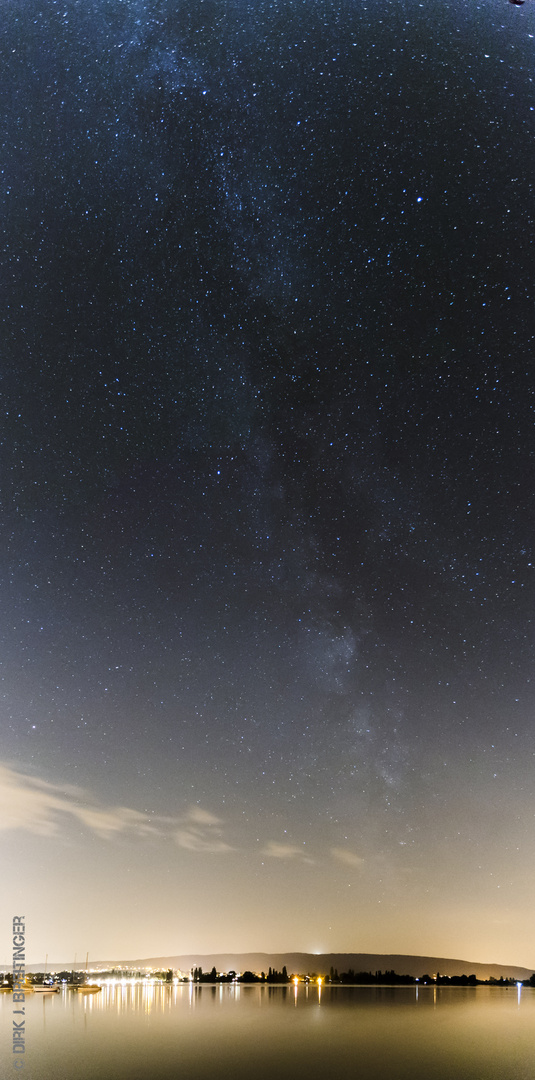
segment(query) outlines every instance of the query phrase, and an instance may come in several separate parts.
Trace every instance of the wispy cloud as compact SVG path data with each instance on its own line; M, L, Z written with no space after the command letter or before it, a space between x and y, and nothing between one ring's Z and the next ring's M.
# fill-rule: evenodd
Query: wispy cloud
M51 783L28 773L21 772L5 762L0 762L0 832L19 830L46 837L67 835L70 824L76 823L95 836L107 841L123 836L162 840L174 845L185 852L204 854L227 854L236 850L225 838L225 822L212 812L197 804L191 805L180 815L168 816L144 813L134 808L121 805L106 805L88 791L74 786ZM303 845L271 839L264 843L261 854L265 858L282 861L313 864L315 860ZM347 867L360 868L364 860L356 853L343 847L334 847L330 849L330 856Z
M221 819L197 806L190 808L183 823L174 832L174 838L179 847L192 851L203 852L222 853L232 851L232 847L223 840L221 834Z
M0 831L21 830L44 836L53 836L61 833L69 821L76 821L101 838L108 840L121 834L134 833L141 837L167 837L173 839L180 847L199 852L220 852L233 850L222 838L222 821L210 812L196 805L192 807L182 816L170 817L153 816L125 806L104 806L82 789L54 784L16 770L4 763L0 763Z
M261 853L269 858L286 859L304 858L304 854L302 848L291 844L269 840Z
M330 852L333 857L339 861L351 867L358 867L362 865L364 861L362 857L351 851L344 848L335 847L330 849Z

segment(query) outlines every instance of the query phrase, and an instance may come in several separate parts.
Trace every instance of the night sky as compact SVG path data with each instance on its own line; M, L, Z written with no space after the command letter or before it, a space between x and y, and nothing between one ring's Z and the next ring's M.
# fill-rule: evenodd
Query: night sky
M535 7L498 0L148 0L13 0L3 6L0 35L1 223L1 738L4 955L9 959L11 915L26 913L29 960L99 958L233 950L392 951L534 965L533 904L535 880L534 559L533 59Z

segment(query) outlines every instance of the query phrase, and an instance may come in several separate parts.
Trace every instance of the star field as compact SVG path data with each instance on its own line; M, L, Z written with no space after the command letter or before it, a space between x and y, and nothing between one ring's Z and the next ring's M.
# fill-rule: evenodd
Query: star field
M324 948L440 954L530 964L526 941L533 877L533 402L533 15L530 5L398 2L198 0L197 4L17 1L9 6L1 32L2 384L1 652L0 689L8 857L25 878L28 866L48 866L65 886L67 915L35 911L36 933L62 958L88 947L95 953ZM101 914L77 910L71 880L118 881ZM144 901L152 874L160 881L162 926L147 928ZM317 899L302 911L284 902L319 879ZM220 899L239 880L240 899ZM139 896L124 914L134 877ZM185 882L204 895L197 907Z

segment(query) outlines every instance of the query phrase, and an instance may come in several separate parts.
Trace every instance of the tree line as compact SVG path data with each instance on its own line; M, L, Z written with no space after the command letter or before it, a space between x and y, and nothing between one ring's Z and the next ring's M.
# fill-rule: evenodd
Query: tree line
M513 978L491 977L487 980L478 979L475 974L453 976L424 974L420 977L398 974L393 970L370 972L356 972L351 968L346 972L339 974L337 969L331 967L329 976L319 975L315 972L304 974L288 974L286 966L280 971L275 968L269 967L268 973L262 972L260 974L248 971L238 974L233 970L223 973L217 973L215 966L207 973L200 966L192 969L191 976L195 983L217 984L232 983L288 984L297 979L302 983L314 983L320 979L326 985L417 985L464 986L492 985L505 987L518 985L519 981ZM55 974L56 981L76 984L84 980L85 972L74 972L66 970ZM173 981L173 969L152 972L152 977L168 983ZM13 981L12 972L0 973L0 986L12 987ZM43 972L28 974L28 982L36 984L42 983L46 977ZM521 983L523 987L535 988L535 973ZM100 978L123 973L115 969L111 972L99 972ZM190 977L182 977L181 982L190 982ZM143 977L140 971L137 977Z
M286 966L283 967L281 972L269 966L268 975L263 971L260 975L251 971L246 971L239 975L233 970L226 973L217 973L214 966L209 973L204 973L202 967L195 967L192 971L192 977L194 982L205 983L220 983L237 981L247 983L289 983L293 976L288 975Z

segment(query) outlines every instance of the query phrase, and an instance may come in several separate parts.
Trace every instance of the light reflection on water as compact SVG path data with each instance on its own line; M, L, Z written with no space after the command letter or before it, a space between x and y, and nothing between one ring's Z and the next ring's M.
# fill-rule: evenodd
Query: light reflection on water
M535 1080L535 990L502 988L272 986L178 984L174 986L118 983L104 987L100 994L85 996L66 990L57 995L26 995L26 1051L22 1074L30 1080L47 1080L52 1075L60 1080L128 1080L180 1078L198 1080L216 1077L298 1080L332 1077L342 1080L363 1076L368 1080L473 1080ZM13 1003L10 995L0 995L2 1079L16 1076L10 1048Z

